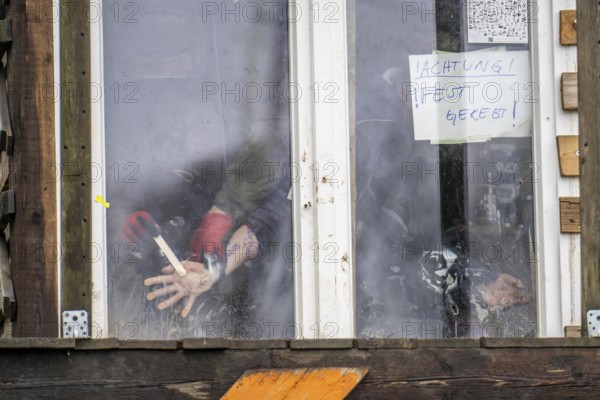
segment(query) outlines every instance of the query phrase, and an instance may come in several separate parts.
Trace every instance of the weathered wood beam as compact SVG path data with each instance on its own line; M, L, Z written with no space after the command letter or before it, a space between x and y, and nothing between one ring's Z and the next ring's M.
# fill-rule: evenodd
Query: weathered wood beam
M91 163L91 130L89 89L91 85L90 76L90 20L84 17L90 6L89 0L78 0L64 6L69 7L68 18L61 18L60 32L61 48L60 52L61 72L61 161L62 169L61 182L62 230L61 277L62 281L61 292L62 310L87 310L91 316L91 262L86 251L91 243L91 185L84 172Z
M95 399L150 398L154 400L201 399L219 399L247 370L264 369L294 369L335 367L346 368L368 368L369 372L358 386L346 397L351 400L402 399L459 399L463 400L532 398L548 400L582 398L593 398L600 390L599 340L591 338L580 339L487 339L478 340L370 341L369 348L327 349L295 349L263 346L258 349L183 349L179 341L154 342L144 349L133 350L127 347L127 342L102 341L103 349L93 345L98 341L74 340L42 340L0 341L0 399L42 398L78 398Z
M581 271L582 293L582 335L587 335L586 322L586 314L588 310L600 310L600 195L600 113L598 113L598 99L600 99L600 5L597 1L577 0L578 39L579 121L581 221Z
M53 94L54 82L53 21L40 14L42 10L52 10L54 2L50 0L24 0L19 2L13 1L8 10L12 21L12 42L9 52L7 72L8 103L14 138L14 154L12 158L9 188L16 193L15 219L10 228L10 240L11 270L18 310L13 332L14 336L56 336L58 331L57 290L57 259L42 251L56 245L56 181L49 181L39 174L43 167L56 163L55 150L55 103Z

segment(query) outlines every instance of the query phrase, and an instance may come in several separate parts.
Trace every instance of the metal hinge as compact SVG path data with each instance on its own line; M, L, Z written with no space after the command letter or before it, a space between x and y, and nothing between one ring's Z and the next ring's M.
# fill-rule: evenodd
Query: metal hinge
M587 326L588 336L595 337L600 337L600 310L588 310L587 315Z
M63 311L62 316L63 321L62 326L62 338L89 338L89 326L88 315L87 311L83 310L69 310L67 311Z

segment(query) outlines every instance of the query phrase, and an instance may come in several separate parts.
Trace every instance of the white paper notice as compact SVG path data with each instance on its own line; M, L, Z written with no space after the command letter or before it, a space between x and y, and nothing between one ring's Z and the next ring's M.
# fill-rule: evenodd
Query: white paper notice
M468 30L468 39L469 43L528 43L528 22L530 18L535 16L536 6L533 2L526 0L467 0Z
M490 52L453 53L409 56L411 81L403 89L405 101L412 100L415 140L430 140L434 142L465 142L484 141L494 137L526 137L531 135L531 125L532 105L537 94L536 86L531 80L528 51L497 51Z

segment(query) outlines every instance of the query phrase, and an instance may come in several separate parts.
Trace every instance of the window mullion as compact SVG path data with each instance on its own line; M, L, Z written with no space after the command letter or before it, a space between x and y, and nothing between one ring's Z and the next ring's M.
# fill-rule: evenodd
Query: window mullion
M296 243L295 285L296 291L296 320L300 328L299 336L307 338L345 338L354 336L354 286L353 275L350 192L351 188L350 174L347 65L345 17L345 1L328 2L328 7L337 11L332 15L330 11L326 21L321 14L323 6L316 2L298 0L290 2L290 28L291 80L301 92L292 106L292 162L299 167L299 179L293 184L294 204L294 239Z

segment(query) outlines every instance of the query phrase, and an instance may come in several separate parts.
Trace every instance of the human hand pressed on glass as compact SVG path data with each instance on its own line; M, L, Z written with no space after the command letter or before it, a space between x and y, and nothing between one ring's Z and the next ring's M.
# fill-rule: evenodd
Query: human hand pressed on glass
M171 265L163 268L164 275L156 276L145 280L143 285L148 286L161 284L166 285L147 294L147 300L153 300L158 297L173 294L167 299L158 304L158 309L163 310L177 303L187 297L187 300L181 313L182 317L187 317L192 308L197 297L211 289L221 276L227 276L241 266L249 259L255 259L258 251L258 241L253 231L246 225L241 225L233 234L226 247L227 255L227 262L224 270L214 264L209 263L206 267L203 263L192 260L183 261L182 264L187 273L184 277L179 276Z
M150 301L160 296L172 294L171 296L157 305L158 310L163 310L174 305L186 297L187 299L181 313L181 317L187 317L198 297L212 288L215 283L219 280L219 274L206 269L202 263L191 261L183 261L182 264L187 273L185 276L179 276L171 265L164 267L161 271L166 275L161 275L146 279L143 285L150 286L162 284L164 287L152 291L145 297Z
M523 281L511 275L503 273L492 283L484 286L480 288L481 295L483 300L488 306L501 309L503 310L518 305L528 303L532 297Z

